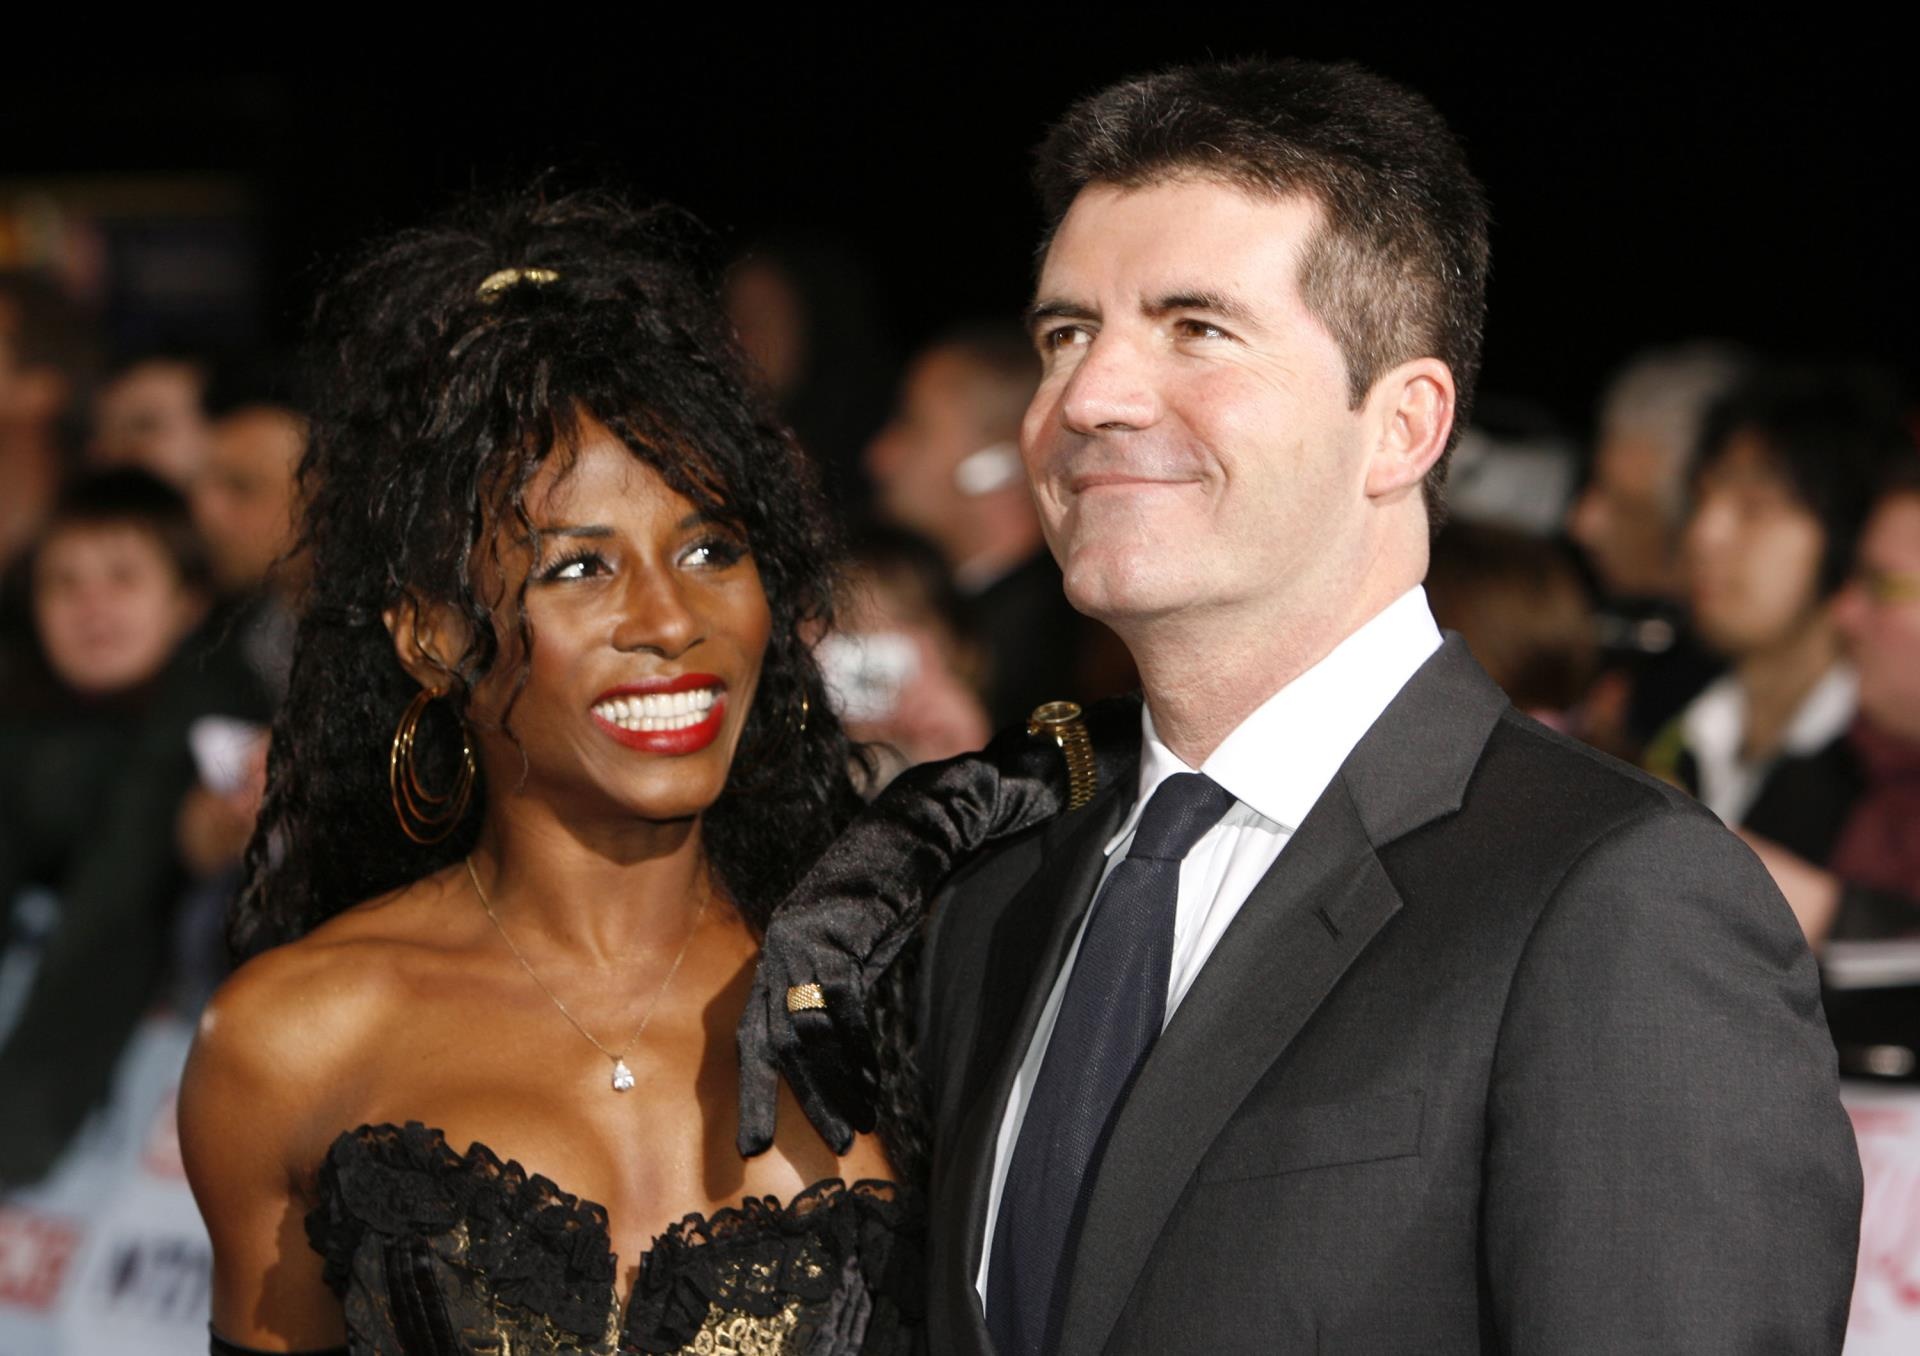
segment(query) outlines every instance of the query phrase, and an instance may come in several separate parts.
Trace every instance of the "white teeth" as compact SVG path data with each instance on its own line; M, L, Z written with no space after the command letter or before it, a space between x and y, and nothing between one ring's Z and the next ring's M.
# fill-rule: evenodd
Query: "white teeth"
M706 719L719 695L717 689L705 688L679 692L646 694L610 699L595 706L593 711L602 718L625 729L646 732L661 732L687 728L700 723Z

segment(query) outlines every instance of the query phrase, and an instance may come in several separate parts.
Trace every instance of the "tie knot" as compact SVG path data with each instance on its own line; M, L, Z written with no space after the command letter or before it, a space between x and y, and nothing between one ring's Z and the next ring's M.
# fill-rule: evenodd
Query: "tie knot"
M1127 854L1130 859L1182 860L1201 837L1218 822L1235 801L1231 794L1201 773L1180 773L1165 779L1153 793L1143 811Z

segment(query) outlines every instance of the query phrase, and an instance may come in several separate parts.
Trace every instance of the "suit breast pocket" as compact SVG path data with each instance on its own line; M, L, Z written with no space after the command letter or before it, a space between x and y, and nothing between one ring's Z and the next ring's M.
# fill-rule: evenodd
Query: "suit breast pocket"
M1275 1113L1260 1111L1235 1120L1216 1140L1201 1165L1197 1180L1203 1183L1245 1181L1334 1166L1416 1156L1419 1150L1423 1098L1418 1089L1343 1102L1299 1107Z

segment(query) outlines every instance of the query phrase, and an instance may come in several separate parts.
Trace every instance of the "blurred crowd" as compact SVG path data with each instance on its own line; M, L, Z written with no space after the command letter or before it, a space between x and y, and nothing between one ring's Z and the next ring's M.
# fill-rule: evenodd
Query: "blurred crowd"
M91 317L47 277L0 273L0 1188L40 1180L105 1099L130 1033L156 1008L191 1016L224 972L222 918L237 886L262 791L267 727L284 686L302 575L295 530L303 423L297 378L284 366L176 350L107 354ZM1468 429L1458 455L1454 512L1435 542L1429 600L1521 708L1550 726L1686 788L1746 839L1772 872L1812 943L1920 934L1920 470L1911 409L1890 377L1861 367L1788 365L1716 342L1660 347L1597 379L1593 426L1570 436L1536 426ZM904 765L968 750L1045 700L1124 692L1135 680L1118 641L1068 607L1022 478L1018 429L1039 371L1029 340L1015 322L958 322L909 355L877 345L872 287L855 260L818 245L768 244L730 271L728 308L773 400L812 453L848 518L849 568L837 627L817 640L829 684L854 735L874 746L873 790Z

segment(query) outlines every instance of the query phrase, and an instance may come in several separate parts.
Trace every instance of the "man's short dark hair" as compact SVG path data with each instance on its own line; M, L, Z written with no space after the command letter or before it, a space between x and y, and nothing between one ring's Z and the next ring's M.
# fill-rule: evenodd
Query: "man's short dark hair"
M1180 67L1118 83L1073 105L1038 147L1034 176L1051 238L1077 194L1091 183L1136 189L1186 175L1215 179L1251 193L1276 197L1303 195L1319 203L1323 219L1302 260L1299 283L1304 301L1340 345L1347 370L1350 400L1356 408L1382 372L1401 362L1432 356L1448 364L1458 389L1454 439L1465 423L1479 366L1488 258L1488 207L1455 136L1425 98L1353 64L1260 59ZM1431 525L1439 528L1452 438L1423 486Z
M40 548L64 530L128 526L149 533L164 552L183 587L206 594L214 586L211 565L203 539L194 525L187 500L177 489L143 469L124 467L95 472L77 479L66 488L39 533L33 557L37 564Z
M1822 597L1837 593L1852 569L1858 538L1891 469L1915 455L1913 438L1905 424L1897 385L1882 372L1855 367L1783 367L1755 372L1711 409L1704 422L1694 463L1695 478L1723 456L1737 435L1757 438L1767 462L1824 530L1824 542L1818 584Z

